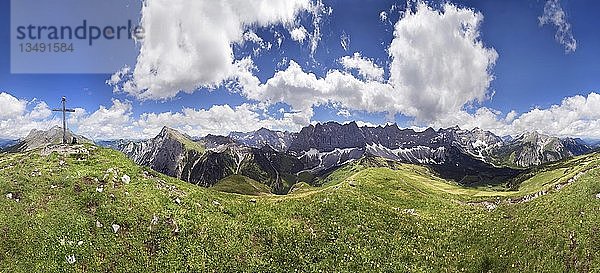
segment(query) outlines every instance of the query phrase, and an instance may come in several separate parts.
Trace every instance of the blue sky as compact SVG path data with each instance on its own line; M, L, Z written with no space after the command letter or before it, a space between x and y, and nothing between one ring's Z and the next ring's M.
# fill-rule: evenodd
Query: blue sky
M588 99L591 92L597 92L600 86L600 37L597 27L600 23L600 4L596 1L559 1L578 47L572 52L565 52L565 47L554 38L558 28L552 24L540 25L538 18L544 14L545 1L512 1L479 0L475 1L450 1L459 9L467 9L483 14L483 20L478 29L484 48L496 50L498 56L489 73L494 77L486 91L489 96L482 101L465 104L462 111L474 116L478 109L485 108L500 113L496 119L501 119L512 110L519 116L536 108L543 110L560 105L563 99L580 95ZM258 47L249 42L232 45L235 61L249 56L256 67L253 74L263 83L273 77L276 71L285 70L291 60L299 64L304 72L314 73L317 78L325 77L330 70L345 70L339 59L357 52L384 70L384 81L390 78L390 55L388 49L394 37L394 28L406 6L405 1L384 1L335 0L322 2L333 12L323 14L319 26L321 34L317 49L312 53L309 42L300 43L292 40L289 31L292 27L277 23L249 28L266 43L277 44L275 32L285 36L281 47L261 51L258 55L251 52ZM180 92L167 98L147 99L124 92L113 92L113 87L106 83L112 74L10 74L10 2L5 0L0 2L0 34L4 42L0 44L0 91L27 103L23 115L31 111L39 101L44 101L50 107L57 107L61 96L67 96L71 106L85 109L82 119L89 117L103 105L108 109L117 101L128 104L129 117L133 123L144 113L180 112L185 108L198 110L209 109L215 105L228 105L233 108L245 104L257 105L259 101L242 92L233 92L223 85L216 88L197 87L191 94ZM339 121L357 120L374 124L396 122L405 127L445 126L450 124L435 119L419 120L413 115L404 113L395 115L332 103L314 107L314 115L310 116L310 122L334 120ZM267 105L268 113L259 113L277 119L283 117L279 110L293 113L296 109L284 102ZM314 14L301 12L294 19L296 26L302 26L312 34ZM517 133L515 128L501 128L496 124L476 122L458 125L469 127L473 124L498 130L498 134ZM564 135L577 129L559 128L549 134ZM195 125L187 128L192 135L212 131L199 129ZM428 4L433 9L442 10L441 3L429 0ZM350 37L346 50L341 44L341 36ZM595 130L579 136L592 137L600 135ZM185 131L185 121L174 125ZM383 22L380 15L383 10L389 17ZM594 117L582 115L581 119L596 121ZM108 134L98 134L95 138L111 138ZM339 115L340 109L346 109L350 115ZM357 70L346 70L357 78ZM45 120L53 120L59 115L53 114ZM217 126L219 133L229 127ZM13 137L19 137L24 133L15 131ZM135 68L136 63L124 64ZM75 129L80 121L73 121ZM145 128L134 128L138 133ZM144 133L151 135L154 129ZM2 137L11 137L6 132Z

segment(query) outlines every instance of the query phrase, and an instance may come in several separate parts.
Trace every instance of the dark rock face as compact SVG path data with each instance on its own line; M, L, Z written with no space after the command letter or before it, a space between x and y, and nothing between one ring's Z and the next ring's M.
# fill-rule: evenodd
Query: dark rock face
M343 125L333 122L329 122L324 124L310 125L303 128L292 142L289 149L291 151L307 151L313 148L321 152L330 152L337 148L339 149L364 147L366 143L366 139L361 130L355 122Z
M428 165L437 173L444 178L453 180L463 185L468 185L470 186L488 184L495 184L503 182L522 173L522 171L506 167L496 167L492 165L476 159L461 152L459 148L455 147L451 147L445 154L446 158L441 164L434 164Z
M206 136L197 140L201 143L208 149L216 149L219 147L224 146L235 143L235 141L229 137L225 136L221 136L211 135L210 134Z
M183 160L183 166L179 178L188 182L206 187L214 185L220 180L234 173L229 167L235 164L232 159L224 154L210 152L204 155L199 154L195 152L191 152L189 156Z
M476 128L472 130L462 130L457 127L442 129L436 131L431 128L419 133L409 129L399 129L396 124L376 127L358 127L355 123L343 124L329 123L313 125L303 128L290 145L289 151L300 155L314 149L321 153L329 153L338 149L345 149L354 148L361 149L370 154L409 163L424 164L443 164L449 157L445 154L452 148L456 148L461 152L469 156L491 164L521 167L528 167L559 160L569 157L590 152L592 149L582 141L568 138L562 139L550 137L533 132L525 134L514 139L510 138L504 139L490 132Z
M576 138L563 138L565 139L561 139L562 144L572 155L576 156L585 154L590 152L593 148L593 147L589 145L584 141L580 139Z

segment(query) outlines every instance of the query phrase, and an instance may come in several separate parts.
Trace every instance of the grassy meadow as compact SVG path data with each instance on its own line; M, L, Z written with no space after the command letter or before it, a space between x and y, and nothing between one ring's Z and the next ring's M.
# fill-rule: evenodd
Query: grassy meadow
M600 272L600 199L595 198L600 191L600 155L592 154L538 167L507 187L465 188L437 177L425 167L387 162L372 158L353 162L337 170L321 181L323 186L313 187L304 183L294 186L289 195L272 195L258 182L238 176L229 177L212 188L203 188L165 176L135 164L119 152L86 144L71 152L0 154L0 272ZM527 202L507 202L540 191L548 192ZM555 186L566 182L570 182L558 191Z

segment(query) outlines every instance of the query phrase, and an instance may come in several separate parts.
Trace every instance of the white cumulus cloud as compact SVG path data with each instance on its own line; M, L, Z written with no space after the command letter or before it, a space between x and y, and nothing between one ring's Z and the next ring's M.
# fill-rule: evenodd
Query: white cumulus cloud
M294 122L294 113L284 113L282 118L279 119L262 115L256 105L244 104L234 107L227 105L215 105L208 109L198 109L186 108L179 112L147 113L142 115L136 124L140 128L142 128L142 135L147 136L152 136L158 133L163 126L168 126L179 130L193 136L203 136L209 134L222 135L226 135L234 131L248 132L257 130L264 127L272 129L283 130L297 131L302 127Z
M297 131L308 122L305 117L298 117L302 113L282 112L280 118L275 118L265 113L264 109L260 105L250 104L244 104L234 107L227 105L214 105L207 109L184 108L178 112L165 112L157 113L151 112L143 113L136 117L133 113L133 106L131 102L113 99L110 107L100 106L97 110L90 114L79 115L71 122L76 132L83 135L96 140L127 139L135 139L152 138L165 126L177 129L191 136L204 136L208 134L226 135L233 131L247 132L265 128L280 130Z
M45 102L33 99L29 101L27 100L19 99L8 93L2 92L0 95L0 118L0 138L9 139L17 139L25 136L33 129L47 129L54 125L60 124L60 119L52 116L51 110ZM33 105L33 109L27 111L28 105Z
M277 72L262 85L257 78L247 71L239 74L238 79L241 85L240 92L249 99L263 102L268 104L285 103L291 106L294 111L304 112L306 117L311 117L314 106L333 104L351 110L362 110L370 112L386 112L392 109L402 109L406 107L389 84L373 81L363 81L346 72L335 70L330 70L325 77L317 77L314 73L305 72L299 64L291 60L287 69Z
M129 138L136 138L140 136L133 124L132 110L132 106L130 102L123 102L113 98L111 107L107 108L105 106L101 105L98 110L87 116L83 116L78 120L74 122L77 127L77 133L93 139L104 139L108 138L112 139Z
M411 107L402 111L423 121L432 121L439 117L459 111L467 104L473 102L481 102L486 99L488 89L493 78L492 69L498 56L497 52L492 48L486 48L480 39L479 27L483 19L482 14L467 8L460 8L448 3L444 4L442 11L435 10L424 3L417 3L416 11L407 11L395 25L394 38L389 48L389 53L392 60L390 67L390 83L406 101L411 101Z
M383 11L382 11L379 16L380 17L380 21L382 22L386 22L388 18L387 12Z

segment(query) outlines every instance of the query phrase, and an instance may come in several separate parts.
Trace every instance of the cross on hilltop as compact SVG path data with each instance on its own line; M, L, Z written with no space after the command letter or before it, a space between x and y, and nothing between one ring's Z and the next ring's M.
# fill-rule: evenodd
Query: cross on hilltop
M66 133L66 113L69 112L75 112L75 110L66 108L66 98L64 95L62 98L62 109L52 109L52 111L61 112L62 112L63 118L63 144L67 144Z

